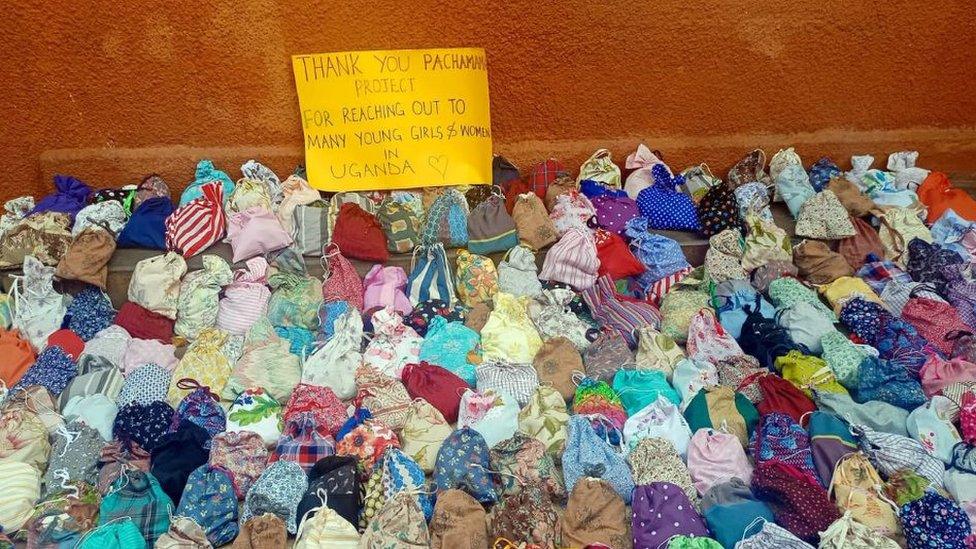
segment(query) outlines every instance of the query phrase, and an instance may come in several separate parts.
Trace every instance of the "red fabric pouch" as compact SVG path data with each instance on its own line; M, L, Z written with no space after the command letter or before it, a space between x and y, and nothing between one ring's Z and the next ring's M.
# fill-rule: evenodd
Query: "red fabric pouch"
M322 286L324 300L328 302L337 301L345 301L362 312L364 305L364 286L355 268L348 259L342 255L338 247L333 243L324 248L324 257L327 261L328 271Z
M157 313L151 311L133 302L127 302L120 307L115 319L115 324L126 329L133 338L158 340L165 343L170 343L173 337L175 321Z
M347 202L341 206L335 225L332 238L332 243L337 246L346 256L357 259L382 263L388 262L389 256L386 236L376 217L368 213L355 203Z
M83 352L85 347L85 343L74 331L67 329L61 329L52 333L48 338L47 342L48 346L58 346L68 355L76 362Z
M741 392L746 387L755 382L758 386L762 399L755 405L761 416L776 412L783 413L789 416L795 421L802 424L801 420L806 413L816 411L816 406L814 402L790 382L779 376L765 371L746 378L737 390Z
M455 374L444 368L423 361L416 364L407 364L401 374L401 378L411 398L422 398L426 400L439 411L449 423L455 423L457 420L461 396L468 387L467 383Z
M600 264L598 272L599 276L608 275L612 280L617 280L631 276L636 276L645 272L646 268L634 255L621 236L603 229L599 229L594 233L598 257Z

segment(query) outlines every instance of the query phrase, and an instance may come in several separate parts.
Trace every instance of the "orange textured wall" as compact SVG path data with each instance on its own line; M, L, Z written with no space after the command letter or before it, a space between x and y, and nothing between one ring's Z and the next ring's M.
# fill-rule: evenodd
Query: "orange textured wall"
M679 168L703 160L721 172L748 149L762 145L771 155L780 145L795 144L808 161L826 152L842 160L853 152L883 153L907 147L920 149L922 165L960 172L976 171L976 24L969 0L931 2L810 0L787 2L641 0L511 0L503 2L449 2L442 0L394 0L310 2L262 0L204 0L188 3L157 0L48 1L8 4L0 58L0 152L5 163L0 185L2 197L48 190L53 173L68 171L98 186L119 185L156 169L177 188L191 178L193 160L206 155L232 169L251 156L263 158L275 169L288 170L301 159L301 130L289 60L291 54L359 49L482 46L489 52L493 129L497 150L526 165L552 153L575 165L597 146L608 145L619 160L640 140L666 152L666 159Z

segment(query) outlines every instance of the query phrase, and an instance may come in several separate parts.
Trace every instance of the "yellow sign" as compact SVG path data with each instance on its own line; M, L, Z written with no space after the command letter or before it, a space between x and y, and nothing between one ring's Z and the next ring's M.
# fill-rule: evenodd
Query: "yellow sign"
M486 57L484 50L474 48L350 52L293 56L292 60L302 119L308 180L318 190L336 191L413 188L417 187L490 183L492 154Z

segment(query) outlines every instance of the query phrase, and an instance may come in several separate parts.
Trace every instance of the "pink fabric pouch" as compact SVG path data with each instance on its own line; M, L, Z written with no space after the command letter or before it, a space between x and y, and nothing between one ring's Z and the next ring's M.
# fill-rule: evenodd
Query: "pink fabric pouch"
M404 291L407 281L407 277L405 272L401 267L376 265L365 276L363 282L365 288L364 293L364 312L391 306L401 315L407 315L412 311L413 307Z
M954 358L950 360L943 359L935 354L931 354L923 365L919 372L920 380L924 393L929 397L941 393L944 388L954 383L961 382L971 382L976 381L976 365L961 358Z
M738 477L748 485L751 480L753 469L749 462L742 445L735 435L709 429L699 429L692 437L689 444L687 458L687 465L694 484L699 493L703 494L711 487L719 483L726 482L734 477Z
M244 335L257 320L266 314L271 292L266 283L268 264L264 258L256 257L246 261L247 268L236 270L233 282L224 288L224 295L218 306L217 327L233 335Z
M149 340L133 338L129 343L122 360L122 372L125 377L141 366L150 363L154 363L171 372L176 368L178 361L175 355L175 347L170 344L162 343L156 340Z
M254 206L231 216L228 223L226 240L230 243L233 251L233 262L237 262L287 247L292 244L293 239L282 227L278 219L270 212L259 206Z

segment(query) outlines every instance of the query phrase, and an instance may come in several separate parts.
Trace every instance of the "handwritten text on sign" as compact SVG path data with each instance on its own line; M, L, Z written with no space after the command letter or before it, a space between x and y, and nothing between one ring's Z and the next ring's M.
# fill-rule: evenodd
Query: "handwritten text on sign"
M486 57L482 48L368 51L293 56L292 60L302 118L308 179L314 188L331 191L386 189L487 183L491 181L491 137Z

